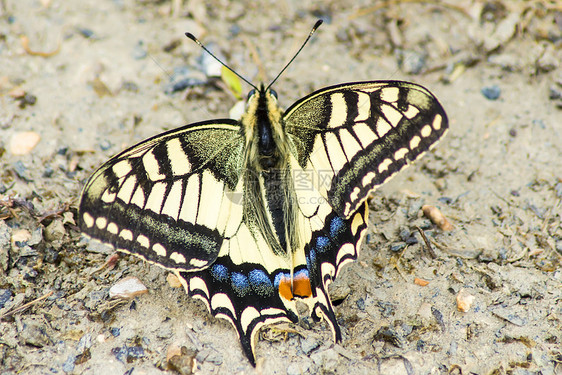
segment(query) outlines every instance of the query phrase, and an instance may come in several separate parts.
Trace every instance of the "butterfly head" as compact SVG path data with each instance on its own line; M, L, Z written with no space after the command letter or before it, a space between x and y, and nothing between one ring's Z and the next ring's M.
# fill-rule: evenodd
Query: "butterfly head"
M258 162L256 168L262 170L269 170L273 168L278 168L283 162L282 155L286 155L280 149L285 143L284 133L281 122L282 120L282 113L278 105L277 94L274 90L267 88L262 84L257 88L251 90L248 95L247 108L245 113L241 121L244 128L251 153L250 158Z

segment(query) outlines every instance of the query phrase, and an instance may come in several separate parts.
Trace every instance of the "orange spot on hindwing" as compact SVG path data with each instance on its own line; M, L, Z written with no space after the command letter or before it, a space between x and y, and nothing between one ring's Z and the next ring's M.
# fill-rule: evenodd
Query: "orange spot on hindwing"
M283 276L278 285L279 293L284 299L291 300L293 299L293 296L291 288L291 282L289 277Z
M310 280L307 274L298 274L294 276L293 287L293 293L295 297L306 298L311 297L312 295L311 285Z
M280 296L288 300L292 300L296 297L301 298L307 298L312 296L312 290L310 280L308 276L308 271L306 269L298 271L294 274L292 284L290 274L281 274L277 275L275 284L278 288Z

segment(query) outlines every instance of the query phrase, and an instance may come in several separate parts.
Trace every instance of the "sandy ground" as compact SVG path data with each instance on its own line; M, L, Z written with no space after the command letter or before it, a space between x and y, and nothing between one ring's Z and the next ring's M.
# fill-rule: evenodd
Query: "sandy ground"
M167 369L166 355L170 348L184 346L196 352L197 371L203 374L253 373L229 324L211 317L202 305L167 283L167 272L131 257L121 257L114 267L103 265L110 255L86 244L75 227L76 205L84 182L97 166L122 149L154 134L191 122L227 116L236 100L220 81L207 79L197 59L203 52L182 35L188 30L201 38L241 74L255 82L271 80L294 53L318 17L327 22L275 86L284 107L313 90L340 82L398 78L423 84L434 92L448 112L451 131L434 151L379 190L371 202L370 231L358 262L348 266L331 290L345 340L334 346L327 326L304 319L300 325L264 330L257 349L259 374L562 374L562 150L562 5L556 1L431 1L347 2L276 1L260 5L246 1L20 0L3 0L0 7L0 374L126 374L157 374ZM107 289L126 276L138 276L150 292L125 302L110 300ZM431 224L419 211L423 204L438 206L455 227L446 232ZM204 85L168 94L171 74L181 68ZM415 227L423 228L436 254L429 253ZM465 313L457 310L458 295L472 302ZM27 138L41 137L30 151L22 132L32 132Z

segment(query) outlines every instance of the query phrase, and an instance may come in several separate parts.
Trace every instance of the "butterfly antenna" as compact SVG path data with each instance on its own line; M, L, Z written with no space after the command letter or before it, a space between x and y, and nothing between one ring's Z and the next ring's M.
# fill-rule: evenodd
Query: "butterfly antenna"
M192 34L188 32L185 33L186 36L197 44L205 51L222 65L233 73L249 85L255 89L258 90L258 88L242 76L233 69L228 66L227 64L222 61L216 56L208 49Z
M284 72L288 67L295 59L310 39L314 33L320 26L323 22L323 20L319 19L315 24L311 30L308 36L300 48L294 55L291 59L271 82L267 87L266 92L276 81Z

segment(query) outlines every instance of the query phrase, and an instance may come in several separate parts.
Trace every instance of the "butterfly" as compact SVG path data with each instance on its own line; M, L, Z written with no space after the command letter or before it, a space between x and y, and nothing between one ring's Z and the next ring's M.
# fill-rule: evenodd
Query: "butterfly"
M248 97L246 111L240 120L223 119L200 122L171 130L141 142L113 157L99 168L85 184L79 205L79 225L85 235L167 269L178 277L188 294L203 301L212 315L229 320L236 330L246 357L254 366L257 334L263 326L279 322L298 322L297 299L307 304L313 320L326 320L337 343L343 338L327 288L345 265L357 259L362 241L368 226L368 197L371 192L434 146L448 129L447 116L437 99L424 87L404 81L373 81L346 83L321 89L299 100L283 112L272 87L268 86L254 86ZM319 25L315 25L307 40Z

